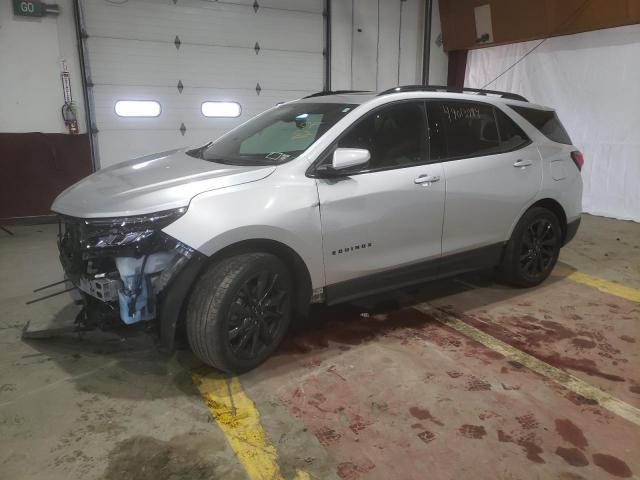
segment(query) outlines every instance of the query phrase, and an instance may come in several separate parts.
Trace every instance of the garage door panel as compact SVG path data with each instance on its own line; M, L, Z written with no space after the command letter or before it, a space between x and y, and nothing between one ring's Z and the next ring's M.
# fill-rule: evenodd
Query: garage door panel
M226 90L212 88L192 89L185 89L182 94L177 93L176 88L154 87L96 86L93 91L94 110L97 128L101 132L106 130L153 129L178 130L183 122L187 129L196 128L208 128L212 125L220 125L230 129L280 102L302 97L311 92L301 91L267 92L259 96L253 91L236 89ZM119 100L153 100L159 102L162 110L160 116L150 118L120 117L115 114L115 103ZM201 104L206 101L234 101L240 103L242 111L239 118L219 118L205 117L201 112Z
M264 89L292 90L304 85L311 89L320 90L322 86L323 63L321 55L298 52L271 51L258 55L247 49L190 45L177 52L173 45L159 43L135 42L120 39L90 38L88 44L90 54L101 61L91 63L91 78L94 84L118 84L129 85L176 86L180 79L185 86L201 87L214 85L222 87L239 87L255 89L257 82Z
M322 2L314 0L258 0L259 8L255 12L253 0L227 1L180 0L129 0L123 3L100 0L81 0L84 30L89 34L85 41L93 119L97 133L94 137L97 146L98 164L102 167L142 155L187 145L203 144L218 137L230 129L280 102L296 99L323 88L323 30ZM116 115L114 107L118 100L154 100L161 104L161 114L154 118L127 118ZM207 118L201 114L201 104L206 101L237 101L243 111L239 118ZM256 41L261 46L257 53L254 48ZM174 42L176 35L180 40L178 47Z
M323 6L323 2L319 0L258 0L259 7L259 11L263 11L269 9L277 9L291 11L300 11L316 13L322 13ZM233 2L235 3L250 6L253 10L254 0L238 0Z
M179 8L192 7L203 9L214 9L221 6L232 7L240 7L248 9L255 14L259 13L264 13L270 10L280 10L288 12L293 12L322 14L323 10L323 1L319 0L257 0L258 6L257 12L254 8L255 0L179 0L175 2L172 0L131 0L115 2L101 0L114 6L137 5L145 5L149 7L164 6L172 7L174 10ZM91 2L98 3L97 0L83 0L83 4L87 4Z
M289 10L265 9L258 14L254 13L253 9L243 5L200 2L179 3L175 5L170 1L164 4L152 3L138 0L119 5L99 0L86 0L85 5L86 31L90 37L116 38L165 43L175 49L174 39L177 35L181 42L180 49L191 44L248 48L255 56L254 47L257 41L262 51L272 49L321 53L322 47L316 40L322 36L323 23L321 14Z

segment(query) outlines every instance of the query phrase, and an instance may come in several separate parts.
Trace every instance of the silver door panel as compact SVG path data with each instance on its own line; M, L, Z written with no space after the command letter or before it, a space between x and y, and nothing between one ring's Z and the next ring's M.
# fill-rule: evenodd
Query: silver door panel
M450 161L443 163L446 186L446 205L443 232L443 256L453 253L506 241L509 237L511 227L515 219L519 218L522 209L534 199L541 188L542 178L542 162L536 146L532 144L522 149L508 153Z
M435 178L443 178L443 171L441 163L359 174L339 179L317 179L319 193L326 280L328 285L439 257L441 253L441 236L444 207L444 182ZM421 181L425 176L432 177L431 181Z

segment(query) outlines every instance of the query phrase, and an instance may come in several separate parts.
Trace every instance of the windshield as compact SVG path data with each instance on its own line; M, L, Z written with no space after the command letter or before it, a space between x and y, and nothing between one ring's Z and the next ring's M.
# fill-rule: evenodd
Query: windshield
M279 106L248 122L228 135L208 145L188 152L192 156L215 162L238 165L269 165L280 164L297 157L339 120L356 107L356 105L327 103L293 103Z

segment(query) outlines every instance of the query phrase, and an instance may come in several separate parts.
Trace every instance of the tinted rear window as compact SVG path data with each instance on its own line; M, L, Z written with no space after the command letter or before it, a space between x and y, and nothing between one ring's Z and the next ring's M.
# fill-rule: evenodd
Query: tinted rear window
M518 125L502 111L489 104L478 102L454 101L427 101L430 144L430 157L432 161L485 156L509 152L525 147L531 141Z
M493 154L500 152L500 141L492 105L476 102L454 101L431 101L427 104L431 143L431 160L447 158L460 158Z
M509 105L512 109L518 113L528 121L549 139L556 142L564 144L571 145L572 141L560 121L555 111L550 111L518 106Z

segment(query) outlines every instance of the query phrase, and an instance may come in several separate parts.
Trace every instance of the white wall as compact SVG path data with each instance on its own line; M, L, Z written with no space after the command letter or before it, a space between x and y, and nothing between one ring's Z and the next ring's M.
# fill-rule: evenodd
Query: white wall
M421 83L422 72L424 20L426 4L426 0L332 0L332 90L351 89L359 89L379 91L399 85ZM448 57L441 46L437 46L435 42L441 31L438 0L433 0L431 33L430 84L446 85L448 62Z
M487 88L510 91L521 94L533 102L555 108L575 144L585 154L585 165L582 172L584 182L583 209L589 213L640 222L640 115L638 111L640 102L640 24L551 38L499 79L489 84ZM475 50L471 51L469 55L465 85L469 87L481 87L490 82L533 48L540 41L535 41Z
M332 50L331 54L332 70L332 90L351 89L360 89L378 91L399 85L420 83L422 68L422 53L424 10L425 0L332 0Z
M72 0L55 0L60 7L60 15L56 17L31 18L14 16L11 0L1 0L0 8L0 93L0 132L10 133L31 132L37 131L47 133L68 133L60 112L64 102L60 74L60 59L65 58L71 74L72 96L78 110L78 122L81 132L85 132L86 128L79 62L77 51Z
M432 8L431 39L429 82L432 85L447 85L448 67L448 55L444 50L442 44L438 47L436 41L442 32L440 17L439 0L433 0Z

